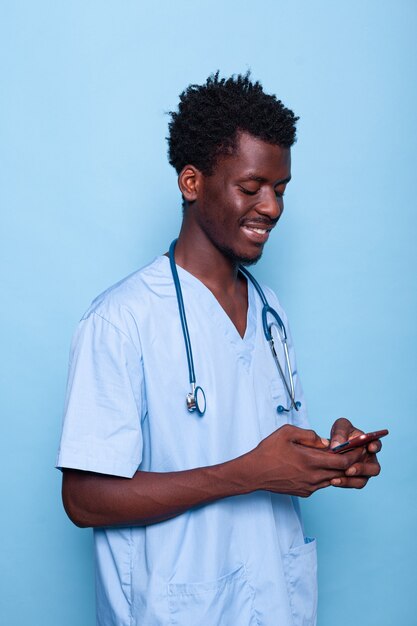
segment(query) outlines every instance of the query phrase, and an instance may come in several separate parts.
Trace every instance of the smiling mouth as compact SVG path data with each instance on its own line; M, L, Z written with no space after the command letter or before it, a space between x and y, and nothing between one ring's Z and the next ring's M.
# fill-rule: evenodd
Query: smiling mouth
M241 227L247 237L253 242L257 244L261 244L266 242L269 236L269 234L272 228L263 228L256 226L251 226L246 224Z
M244 227L254 232L262 235L266 233L269 233L271 229L265 229L257 228L246 226Z

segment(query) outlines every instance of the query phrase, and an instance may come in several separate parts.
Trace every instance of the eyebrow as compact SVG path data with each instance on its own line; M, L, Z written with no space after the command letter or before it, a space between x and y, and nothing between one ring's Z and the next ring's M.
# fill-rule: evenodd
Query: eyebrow
M249 180L261 183L265 183L268 182L266 178L250 174L243 178L245 179L242 180ZM285 184L289 183L291 179L291 175L286 178L281 180L278 180L274 185L274 187Z

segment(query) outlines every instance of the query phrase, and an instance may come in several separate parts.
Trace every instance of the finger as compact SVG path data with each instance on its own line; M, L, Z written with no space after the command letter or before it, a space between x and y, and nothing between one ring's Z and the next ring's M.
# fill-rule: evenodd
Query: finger
M316 485L315 491L331 486L331 480L329 479L327 479L322 481Z
M291 440L295 443L314 448L324 449L329 447L329 440L325 438L320 437L316 432L310 429L297 429Z
M316 474L316 479L313 485L315 489L316 488L321 488L320 484L321 485L325 483L331 484L331 481L338 478L343 479L347 478L344 470L337 470L333 469L331 470L323 470Z
M308 497L318 490L331 486L331 483L329 478L318 483L313 487L308 489L303 492L305 493L299 493L300 497Z
M374 441L369 444L368 443L367 450L371 453L378 453L382 448L382 444L380 440L376 440L378 441Z
M340 478L335 478L331 480L331 485L335 487L346 488L362 489L368 483L368 478L360 477L351 478L347 477L338 477Z
M317 467L329 470L333 469L346 471L350 467L363 459L367 453L364 447L359 448L355 448L343 454L337 454L330 451L332 450L318 450L314 451L314 460Z
M361 431L355 428L348 419L342 417L336 420L333 425L331 431L330 443L330 447L332 448L345 442L349 439L357 435L362 434L363 431Z
M356 476L365 477L370 477L379 475L381 469L379 464L376 460L371 462L356 463L348 468L345 473L348 477Z

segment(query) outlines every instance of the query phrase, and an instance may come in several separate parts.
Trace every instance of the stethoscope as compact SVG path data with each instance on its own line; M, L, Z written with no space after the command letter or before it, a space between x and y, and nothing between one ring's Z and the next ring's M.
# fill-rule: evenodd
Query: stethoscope
M239 271L249 279L255 288L263 304L262 313L262 320L264 335L270 347L272 355L290 401L290 406L286 409L282 404L277 407L277 413L289 412L293 409L299 410L301 403L295 400L295 391L292 371L287 343L287 334L284 324L276 311L270 306L262 289L259 284L246 268L239 266ZM171 244L169 250L169 258L176 294L187 357L191 390L186 397L186 404L188 411L192 412L196 411L202 417L205 412L207 403L204 391L200 386L196 385L196 379L191 345L180 282L175 262L174 253L177 240L175 239ZM289 381L287 381L284 371L279 361L275 348L272 332L275 320L276 324L275 327L279 329L280 338L283 348ZM274 320L269 324L267 318L269 314Z

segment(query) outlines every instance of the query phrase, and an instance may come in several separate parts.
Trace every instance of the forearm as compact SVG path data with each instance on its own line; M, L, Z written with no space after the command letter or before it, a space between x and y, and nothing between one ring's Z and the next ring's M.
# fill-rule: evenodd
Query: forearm
M247 493L253 489L248 478L247 454L241 457L218 465L177 472L161 473L139 471L130 479L73 470L65 470L63 480L63 498L65 510L72 521L77 525L83 527L95 527L125 525L147 525L169 519L178 515L193 507L203 505L222 498Z
M260 442L257 447L242 456L221 464L177 472L160 473L139 471L130 479L73 470L64 470L63 499L67 514L74 523L81 527L94 526L148 525L172 518L194 507L203 505L226 497L246 494L256 490L266 490L276 493L308 497L318 489L330 486L334 480L343 478L348 468L361 461L362 449L356 449L341 455L329 453L327 440L323 440L313 431L285 425Z

